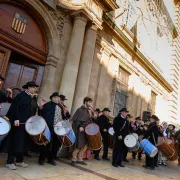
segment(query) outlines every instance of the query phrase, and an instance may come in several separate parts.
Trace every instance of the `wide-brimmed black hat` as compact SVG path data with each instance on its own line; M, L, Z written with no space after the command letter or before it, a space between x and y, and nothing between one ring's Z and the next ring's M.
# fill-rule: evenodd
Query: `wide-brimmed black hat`
M140 118L139 116L134 119L136 120L142 120L141 117Z
M52 95L50 96L50 100L51 99L56 96L60 97L59 93L57 92L56 92L52 93Z
M170 126L172 126L174 131L175 127L176 129L175 125L171 124L168 124L168 128Z
M106 111L111 112L109 108L104 108L102 112Z
M28 82L24 85L22 87L23 89L27 89L29 87L40 87L33 81L29 81L31 82Z
M60 95L60 99L63 101L67 100L65 95Z
M120 112L125 112L129 113L130 112L126 109L128 108L123 108L118 112L122 113Z
M152 115L150 118L154 119L156 121L160 120L159 119L156 115Z
M3 81L6 79L0 74L0 79Z
M99 113L101 112L99 108L96 108L95 111Z

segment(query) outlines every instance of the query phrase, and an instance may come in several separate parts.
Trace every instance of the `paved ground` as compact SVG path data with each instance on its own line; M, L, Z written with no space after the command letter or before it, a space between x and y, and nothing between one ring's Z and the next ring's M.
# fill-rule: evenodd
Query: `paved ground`
M177 166L177 162L168 162L168 167L158 167L156 171L146 170L142 167L144 160L140 161L136 160L132 160L130 156L129 157L130 162L126 164L126 168L119 168L121 167L116 168L111 166L110 162L91 160L87 160L88 166L82 166L72 167L69 160L64 159L60 159L57 163L56 167L47 164L44 166L39 166L37 163L37 157L36 157L26 159L25 162L29 163L29 167L25 169L19 168L15 171L11 171L3 165L0 168L0 180L105 180L162 180L180 180L180 167ZM0 160L4 159L5 161L6 155L0 155Z

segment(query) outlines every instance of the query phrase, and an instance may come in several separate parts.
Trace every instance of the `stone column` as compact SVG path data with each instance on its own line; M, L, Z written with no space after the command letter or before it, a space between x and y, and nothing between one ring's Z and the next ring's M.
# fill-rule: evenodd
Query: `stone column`
M109 83L110 83L109 81L108 66L111 54L111 52L107 49L105 49L102 55L102 63L101 67L100 76L96 78L99 78L98 88L97 92L96 105L95 103L96 108L104 109L102 108L107 107L108 107L108 106L110 102L111 89L109 89Z
M94 25L90 25L92 26L88 27L85 35L84 43L81 60L80 63L78 75L75 92L72 109L72 115L78 107L82 105L83 101L83 98L87 96L88 95L88 91L90 79L92 64L94 56L95 46L97 34L97 27Z
M76 81L77 78L79 65L81 54L83 44L85 28L86 27L87 21L86 17L81 15L82 16L76 16L74 22L74 24L71 36L71 40L69 45L68 52L65 64L60 87L60 93L66 95L67 99L68 99L66 104L70 111L71 109L72 103L75 89Z
M54 80L55 74L56 72L56 68L58 60L57 58L51 55L49 55L47 59L46 65L44 70L43 77L40 90L40 94L45 100L49 100L49 96L55 91L56 87L56 86L53 80Z
M63 33L60 44L59 56L59 60L57 65L55 81L58 92L60 87L63 71L64 69L64 66L66 59L69 45L71 37L72 29L72 25L69 17L66 17L64 20Z

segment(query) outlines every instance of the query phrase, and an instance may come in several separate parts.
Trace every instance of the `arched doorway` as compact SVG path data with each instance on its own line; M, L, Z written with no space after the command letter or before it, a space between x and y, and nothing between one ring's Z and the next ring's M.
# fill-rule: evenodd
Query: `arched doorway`
M28 81L35 81L39 85L41 85L41 81L43 76L43 72L47 57L47 42L45 34L41 26L33 17L31 13L27 11L24 7L17 4L8 4L2 1L0 4L0 64L0 72L6 79L4 84L4 88L8 87L16 90L16 92L22 88L22 85Z

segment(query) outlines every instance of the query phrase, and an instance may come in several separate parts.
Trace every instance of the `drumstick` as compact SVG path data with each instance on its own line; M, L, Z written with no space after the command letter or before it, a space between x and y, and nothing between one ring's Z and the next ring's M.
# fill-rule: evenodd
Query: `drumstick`
M23 125L27 123L19 123L19 125ZM33 123L31 122L26 122L29 123ZM14 125L15 125L15 124L14 123Z
M60 127L67 128L69 127L62 126L58 126L54 125L54 127Z

